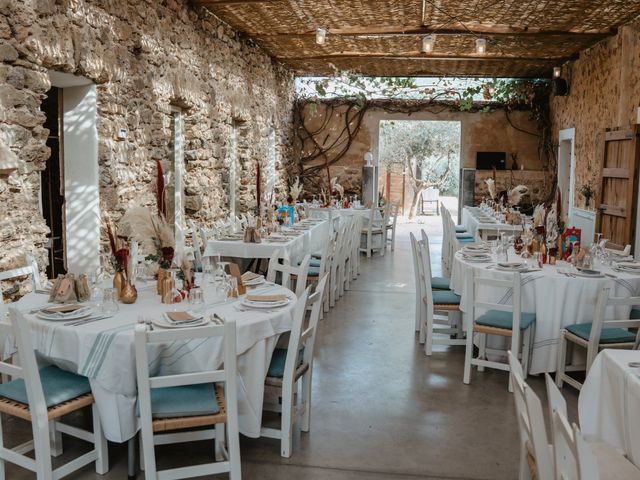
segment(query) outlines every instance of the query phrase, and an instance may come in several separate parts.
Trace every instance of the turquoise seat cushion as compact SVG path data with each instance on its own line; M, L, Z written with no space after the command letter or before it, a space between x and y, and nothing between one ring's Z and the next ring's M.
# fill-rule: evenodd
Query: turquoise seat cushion
M90 384L87 378L61 369L55 366L49 366L44 368L40 369L40 375L43 392L47 408L55 406L91 392ZM10 399L23 404L28 404L27 394L24 379L17 379L7 383L0 384L0 396Z
M317 259L311 259L309 264L311 268L312 267L318 267L318 269L321 265L321 260ZM298 262L298 266L300 266L302 262Z
M287 349L283 348L276 348L273 353L270 365L267 374L268 377L277 378L283 378L286 361L287 353ZM299 351L299 365L302 364L304 355L304 348Z
M508 312L496 310L489 310L484 314L477 318L474 322L480 325L498 328L512 330L513 316L512 312ZM520 329L525 329L535 322L536 317L535 313L528 313L524 312L521 314L520 325Z
M432 291L433 299L433 303L435 304L460 305L460 296L449 290L445 290L441 291Z
M432 289L441 290L449 290L450 288L450 282L448 278L442 277L432 277L431 280L431 285Z
M631 343L635 342L636 335L621 328L603 328L601 332L600 343L602 344L625 343ZM581 323L572 325L566 327L566 330L588 342L590 336L592 323Z
M475 238L471 238L473 237L469 238L458 238L458 242L461 243L476 243L476 242Z
M157 388L151 389L151 404L152 414L154 418L163 418L182 417L206 415L214 415L220 412L219 406L215 396L214 385L213 383Z
M467 234L456 233L456 238L460 240L467 239L474 239L475 237L471 235Z
M319 276L320 272L320 268L318 267L313 266L308 268L308 276Z
M633 307L630 313L630 319L640 319L640 307Z
M456 233L465 233L467 231L465 227L461 225L456 225L455 228Z

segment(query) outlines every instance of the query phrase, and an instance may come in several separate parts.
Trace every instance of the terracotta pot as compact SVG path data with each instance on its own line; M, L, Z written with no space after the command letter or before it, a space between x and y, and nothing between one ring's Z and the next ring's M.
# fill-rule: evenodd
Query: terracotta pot
M130 282L126 282L124 286L120 295L120 300L125 304L134 304L137 299L138 294L137 293L137 289Z

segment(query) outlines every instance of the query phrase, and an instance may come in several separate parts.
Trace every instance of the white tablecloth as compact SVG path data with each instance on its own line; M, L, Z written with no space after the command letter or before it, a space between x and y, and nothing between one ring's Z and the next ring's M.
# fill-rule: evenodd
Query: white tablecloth
M156 319L172 307L160 302L153 282L139 288L139 298L134 305L120 305L120 310L114 317L78 326L64 326L62 322L43 321L29 314L33 344L40 358L61 368L88 377L107 439L117 442L123 442L134 436L138 428L135 411L137 396L133 331L139 315ZM238 301L208 307L207 315L214 312L225 318L233 318L237 321L238 391L239 425L242 434L257 438L260 432L265 377L279 335L291 329L295 295L284 287L269 285L254 289L252 293L286 294L294 300L272 313L255 310L240 312L235 307ZM159 349L151 367L152 372L179 373L218 368L223 360L222 341L218 339L178 342ZM16 304L19 309L27 312L47 302L47 295L31 293L24 297Z
M480 218L487 215L482 213L478 207L469 207L467 206L463 208L462 215L462 224L470 235L476 236L476 234L481 238L485 238L486 234L490 233L509 232L509 233L522 231L522 225L514 225L488 221Z
M624 453L636 466L640 467L640 381L638 367L629 367L629 362L640 362L640 351L605 349L596 357L580 393L578 406L581 430L583 434L592 436L597 440L605 442Z
M535 374L555 371L558 338L560 329L567 325L592 321L596 299L600 290L609 285L613 296L636 296L640 290L640 277L614 271L609 268L603 270L617 277L586 278L582 277L571 278L559 273L556 266L545 265L541 271L526 273L522 275L522 307L524 312L536 312L536 322L530 373ZM504 278L507 274L488 267L490 263L470 263L463 260L460 251L454 257L450 284L453 291L461 296L461 309L465 312L469 311L466 279L471 273L471 269L477 269L489 278ZM505 303L511 303L511 294L503 289L487 286L479 286L476 291L482 301ZM630 307L620 307L615 310L611 309L607 311L607 318L628 318ZM490 347L497 348L505 342L501 339L491 337ZM513 253L509 260L520 260Z
M250 259L257 258L270 258L276 250L281 250L283 257L296 261L301 260L305 255L321 251L324 244L328 241L331 228L330 221L324 221L316 224L305 221L295 224L308 229L299 231L301 235L289 238L284 241L269 241L269 237L262 239L262 243L246 243L242 241L208 240L203 256L209 256L218 254L224 257L230 257Z

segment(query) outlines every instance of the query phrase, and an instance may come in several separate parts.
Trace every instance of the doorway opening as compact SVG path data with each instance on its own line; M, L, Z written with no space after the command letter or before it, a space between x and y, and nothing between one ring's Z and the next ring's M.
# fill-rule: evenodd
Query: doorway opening
M62 133L62 90L53 86L43 101L41 108L46 117L44 128L49 129L49 135L46 143L51 153L46 163L46 167L41 173L41 195L40 199L42 214L50 231L46 244L49 260L46 271L48 278L56 278L58 274L66 274L66 252L64 227L65 223L64 214L64 174Z
M440 213L435 207L441 202L456 208L459 194L459 177L461 130L461 123L456 121L398 120L381 120L379 131L379 194L393 204L399 203L401 212L411 220L417 215L423 215L431 212Z

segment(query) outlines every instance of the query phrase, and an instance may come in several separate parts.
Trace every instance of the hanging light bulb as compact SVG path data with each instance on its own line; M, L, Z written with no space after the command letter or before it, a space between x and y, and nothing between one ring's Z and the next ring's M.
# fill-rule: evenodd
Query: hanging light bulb
M482 38L477 38L475 44L476 42L476 53L482 55L486 53L486 39Z
M433 35L427 35L422 38L422 52L425 53L429 53L433 51L435 42L435 36Z
M323 27L318 27L316 31L316 43L320 45L324 45L326 40L326 29Z
M553 70L553 77L555 78L559 78L561 77L562 69L561 67L554 67Z

